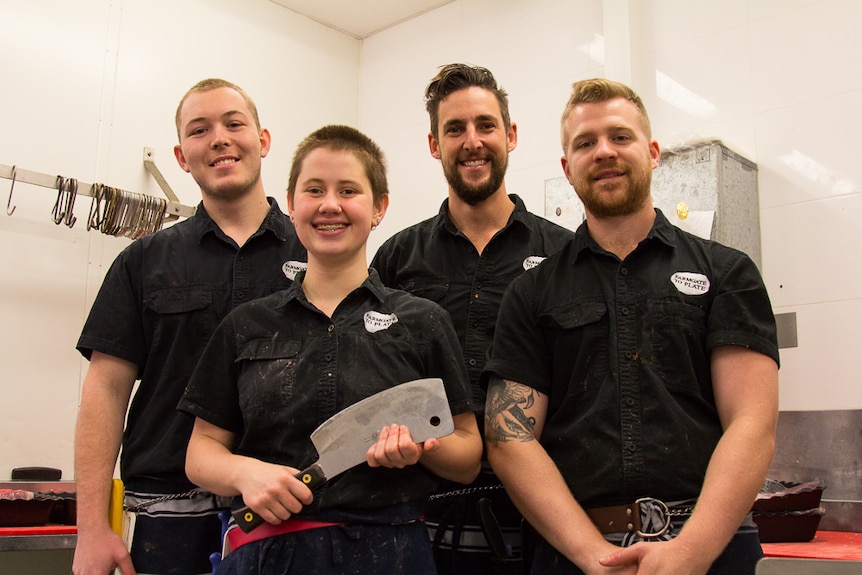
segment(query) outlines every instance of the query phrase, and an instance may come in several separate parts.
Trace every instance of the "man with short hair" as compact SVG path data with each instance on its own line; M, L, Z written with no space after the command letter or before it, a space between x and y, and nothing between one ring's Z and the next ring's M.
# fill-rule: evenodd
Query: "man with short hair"
M266 196L260 174L262 160L270 149L271 135L261 128L255 104L241 88L225 80L209 79L197 83L182 99L175 114L179 143L174 150L178 163L200 186L202 200L193 217L133 242L117 257L107 274L76 347L91 362L84 382L75 438L75 462L78 508L78 535L73 567L74 575L106 575L118 567L124 575L139 573L187 575L212 572L208 556L221 548L220 500L194 487L184 472L185 454L194 419L177 411L176 406L207 341L220 320L238 304L288 287L295 271L305 266L306 252L275 200ZM122 442L120 473L126 489L125 504L136 518L129 550L108 524L108 504L114 468ZM125 422L126 412L136 379L140 381Z
M750 510L765 476L774 449L778 399L777 374L779 361L775 323L768 295L756 266L745 253L687 233L671 225L651 201L651 174L661 155L642 102L630 87L596 78L576 83L562 119L563 170L585 207L586 218L573 241L537 268L514 280L501 305L492 356L482 377L489 382L485 420L488 458L519 509L543 538L534 554L532 573L547 575L618 573L705 574L753 574L762 552Z
M510 120L507 95L487 68L456 63L443 66L426 88L425 100L430 119L429 147L432 157L440 160L448 185L448 196L437 215L397 233L380 247L372 262L385 285L404 290L437 302L451 315L464 352L481 430L485 395L478 383L492 341L497 312L503 293L511 281L563 246L572 236L572 232L527 211L520 197L507 193L505 178L509 154L517 145L517 125ZM438 570L442 574L459 573L477 575L497 573L493 554L481 530L477 501L488 497L512 552L507 565L517 562L520 552L520 517L485 460L482 473L471 486L448 484L432 497L425 517L433 537Z

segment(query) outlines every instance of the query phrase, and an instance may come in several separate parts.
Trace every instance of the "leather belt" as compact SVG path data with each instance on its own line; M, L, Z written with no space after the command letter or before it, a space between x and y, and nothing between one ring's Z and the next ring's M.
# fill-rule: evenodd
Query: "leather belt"
M663 501L649 497L641 498L630 504L587 509L585 511L599 531L603 534L622 533L634 533L642 538L647 539L659 537L669 530L672 513ZM664 523L657 532L646 533L642 532L641 509L641 504L651 504L658 507L664 518Z

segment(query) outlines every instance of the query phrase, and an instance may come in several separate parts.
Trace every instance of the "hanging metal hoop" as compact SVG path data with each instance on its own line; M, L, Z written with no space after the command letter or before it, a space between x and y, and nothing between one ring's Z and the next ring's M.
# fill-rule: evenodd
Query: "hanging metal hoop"
M12 183L10 188L6 211L7 216L11 216L16 211L17 206L11 206L13 192L17 174L16 166L14 164L12 167L11 177ZM10 211L10 206L12 207Z

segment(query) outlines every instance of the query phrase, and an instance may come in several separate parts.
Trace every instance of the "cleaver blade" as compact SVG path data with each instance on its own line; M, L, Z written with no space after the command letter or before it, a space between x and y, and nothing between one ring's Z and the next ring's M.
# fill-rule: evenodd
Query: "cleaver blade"
M380 430L384 427L396 423L408 426L414 441L420 443L432 438L441 438L454 432L454 424L442 380L438 378L426 378L407 382L379 392L349 406L328 419L312 432L310 438L318 453L318 460L295 476L312 489L319 487L335 476L366 461L365 456L367 450L377 441ZM233 517L240 528L247 533L265 521L247 506L232 512Z

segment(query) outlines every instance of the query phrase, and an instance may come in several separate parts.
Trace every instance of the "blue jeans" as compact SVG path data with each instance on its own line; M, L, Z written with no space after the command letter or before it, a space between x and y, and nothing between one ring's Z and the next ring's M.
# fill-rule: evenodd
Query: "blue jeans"
M216 575L366 575L370 574L405 575L436 575L434 560L425 522L418 521L410 524L390 525L367 524L326 527L285 534L247 544L228 555L219 565Z

